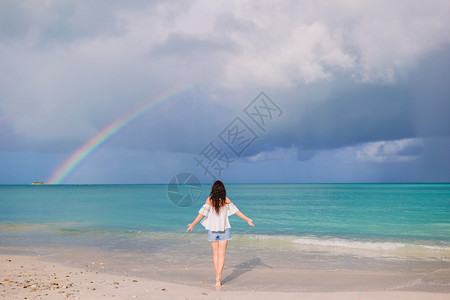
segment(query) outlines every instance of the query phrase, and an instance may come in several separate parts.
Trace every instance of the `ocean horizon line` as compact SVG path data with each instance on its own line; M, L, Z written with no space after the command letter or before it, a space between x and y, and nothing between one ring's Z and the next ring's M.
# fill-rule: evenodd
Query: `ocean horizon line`
M285 184L312 185L339 185L374 184L391 185L402 184L450 184L450 182L226 182L227 185L247 185L251 184L258 185L281 185ZM170 183L105 183L60 183L52 184L54 183L36 182L30 183L0 183L0 186L25 186L34 185L39 186L43 185L48 186L82 186L80 185L89 186L96 186L119 185L170 185ZM201 182L200 185L212 185L212 182Z

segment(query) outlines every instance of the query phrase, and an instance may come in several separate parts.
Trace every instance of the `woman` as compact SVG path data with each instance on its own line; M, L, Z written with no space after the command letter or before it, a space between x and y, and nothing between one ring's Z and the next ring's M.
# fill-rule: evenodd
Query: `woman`
M225 259L225 254L228 242L231 238L230 224L228 217L235 214L247 222L250 226L254 226L253 220L247 217L241 212L237 208L226 195L226 190L224 184L220 181L215 181L212 187L210 195L200 210L198 215L192 223L188 225L187 231L192 231L195 225L204 217L206 217L200 222L208 232L208 239L211 243L213 251L213 258L216 275L216 286L221 286L222 284L221 280Z

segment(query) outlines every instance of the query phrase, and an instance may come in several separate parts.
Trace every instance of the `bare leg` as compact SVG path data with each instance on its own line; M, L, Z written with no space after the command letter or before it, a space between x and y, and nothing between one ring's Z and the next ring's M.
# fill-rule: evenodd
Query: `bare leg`
M218 276L219 264L219 242L215 241L217 242L211 242L211 244L213 252L213 261L215 269L216 276L216 280Z
M222 284L221 279L225 261L225 257L228 240L223 240L225 241L219 241L218 244L218 261L216 271L216 286L221 286Z

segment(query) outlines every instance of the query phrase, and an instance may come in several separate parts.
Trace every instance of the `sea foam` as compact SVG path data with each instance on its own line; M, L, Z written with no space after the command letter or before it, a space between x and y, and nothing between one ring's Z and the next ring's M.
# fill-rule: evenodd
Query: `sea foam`
M407 245L403 243L393 242L374 242L356 241L340 239L321 239L313 237L303 237L294 239L293 242L301 245L316 246L326 247L355 249L372 250L392 250L402 248Z

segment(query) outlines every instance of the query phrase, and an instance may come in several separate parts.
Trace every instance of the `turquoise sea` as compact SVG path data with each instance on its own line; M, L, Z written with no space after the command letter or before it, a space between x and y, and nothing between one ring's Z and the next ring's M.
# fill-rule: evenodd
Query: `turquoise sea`
M227 194L242 212L253 219L256 227L251 228L237 216L230 217L233 239L229 244L227 255L227 267L241 270L262 268L316 270L362 270L396 272L404 272L414 277L405 284L413 283L450 291L450 278L435 275L437 270L450 271L450 184L227 184ZM36 254L75 265L83 264L84 260L103 261L102 266L111 272L131 274L183 281L168 271L172 268L211 268L211 251L204 229L199 223L191 234L186 231L186 225L193 220L209 193L209 186L203 185L200 200L189 207L177 207L168 198L168 185L1 185L0 190L0 253L15 253Z

